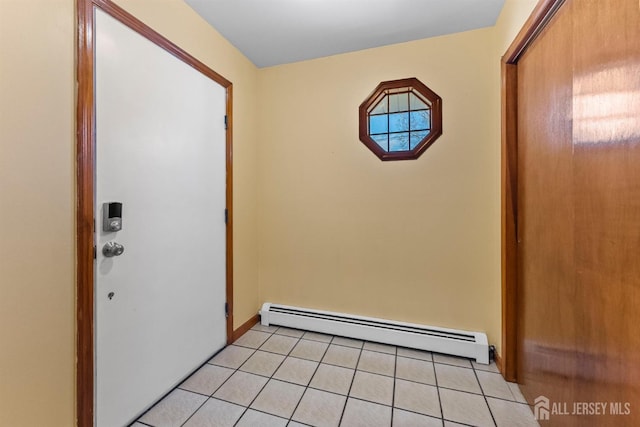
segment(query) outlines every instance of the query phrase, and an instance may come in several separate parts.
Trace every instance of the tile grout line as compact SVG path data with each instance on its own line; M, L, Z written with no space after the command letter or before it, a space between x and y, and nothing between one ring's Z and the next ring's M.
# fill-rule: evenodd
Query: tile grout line
M332 335L321 333L310 331L306 331L301 338L306 340L325 343L330 343L333 341L334 335ZM329 340L327 341L317 339L309 338L305 338L305 335L308 333L313 333L324 336L329 337Z
M266 343L269 339L275 335L275 333L279 328L272 332L271 332L269 337L262 342L258 347L253 349L254 350L249 357L236 368L235 372L227 378L224 383L219 386L216 390L217 391L234 375L238 372L242 372L249 373L244 371L240 371L240 368L246 364L246 362L258 352L260 347ZM237 403L226 401L229 403L235 404L239 406L244 406L244 409L234 424L234 426L239 422L247 411L250 406L238 405ZM256 395L256 398L267 384L269 380L267 380L264 385L259 391ZM257 331L259 332L268 333L263 331ZM253 403L254 398L249 404ZM223 399L219 399L219 400L227 401ZM238 345L239 348L243 346ZM214 392L211 396L213 397Z
M223 385L227 383L230 378L237 373L242 366L258 351L258 348L254 348L252 353L236 368L235 368L233 373L215 389L203 403L180 425L183 426L204 406ZM206 364L215 357L227 348L231 346L229 345L219 352L206 362ZM262 346L270 337L261 344ZM213 366L220 366L218 365L212 365ZM179 384L178 386L175 388L179 388ZM241 415L244 415L244 411ZM232 402L228 402L231 403L236 403ZM273 335L273 333L270 334Z
M395 394L397 378L397 374L398 352L398 348L396 345L395 350L394 364L393 383L392 396L391 411L391 415L390 426L393 427L394 422L395 400Z
M284 420L289 421L290 419L282 416L273 414L260 409L246 407L235 402L230 401L223 398L217 397L211 397L211 399L219 400L219 401L231 404L235 406L236 406L242 407L248 410L249 409L253 411L258 412ZM235 422L239 422L240 418L243 416L239 416L241 417ZM241 414L244 415L245 411Z
M186 378L181 382L170 390L158 400L148 409L143 413L134 421L133 421L132 425L137 422L141 423L145 425L150 425L139 420L148 413L172 393L177 390L179 390L203 396L207 396L205 394L194 392L190 390L183 389L179 386L181 385L199 371L206 365L214 358L225 350L229 346L225 346L220 350L213 355ZM208 399L204 403L197 408L185 421L182 425L188 421L204 404ZM227 378L223 383L229 379Z
M407 412L425 417L432 418L440 420L442 420L442 417L438 417L436 416L430 415L410 409L402 408L397 408L397 409L402 411ZM386 407L388 408L392 408L390 405L384 404L370 400L357 397L350 396L349 398L354 400L358 400L364 402ZM343 396L345 395L340 395Z
M187 423L189 419L193 417L194 414L204 406L209 399L210 398L206 398L203 403L198 406L187 418L184 422L179 425L182 426ZM154 406L164 400L164 398L155 404L154 405ZM170 392L171 394L175 389ZM205 395L200 395L203 396Z
M293 420L293 418L304 396L309 388L315 389L309 386L310 385L319 368L326 353L332 342L334 337L332 337L329 342L322 355L322 356L318 362L316 367L302 395L298 401L290 417L289 417L287 425L293 422L298 422ZM309 360L307 359L300 359L303 360Z
M212 396L210 396L206 398L203 403L196 408L183 423L180 424L180 426L184 426L203 406L208 402L211 397ZM231 376L230 374L229 379Z
M284 420L288 422L290 420L289 419L284 417L267 412L266 411L253 408L247 408L247 411L244 412L248 412L249 409L256 412L277 418ZM243 416L241 416L236 423L239 422L242 417Z
M228 378L221 383L208 397L207 400L194 411L181 425L184 426L205 404L209 401L218 390L229 381L230 378L238 372L245 372L240 370L240 369L252 356L258 352L258 348L268 340L276 331L272 332L256 331L270 334L271 336L265 340L256 348L240 346L239 345L236 347L249 348L254 351L236 368L233 368L233 373L227 377ZM215 398L224 402L230 403L235 405L242 406L234 402L230 402L226 400L222 399ZM213 366L218 366L227 368L228 369L232 369L226 366L210 364ZM208 365L210 360L212 360L214 356L206 362ZM246 407L245 411L239 416L242 417L246 411ZM220 351L215 356L225 350L224 349ZM224 348L229 348L232 344Z
M515 403L523 404L524 403L518 401L513 392L513 391L509 385L509 383L502 378L501 374L499 374L503 380L506 385L510 395L511 395L512 399L497 396L488 394L484 391L484 386L483 388L482 383L479 379L478 375L478 371L475 371L476 376L480 385L482 392L482 394L488 398L490 398ZM480 370L480 372L484 372L486 373L488 371L484 371Z
M513 398L513 401L517 402L517 397L516 397L514 392L513 392L512 388L506 380L505 381L505 382L510 393ZM517 383L516 384L517 386ZM519 387L518 388L519 390Z
M308 340L301 338L299 343L296 345L296 349L302 342L313 344L316 345L327 346L323 351L322 355L319 360L311 357L305 357L301 355L294 355L293 352L294 348L291 353L288 357L296 359L320 363L326 351L330 346L330 342L324 342ZM313 351L310 352L313 353Z
M496 427L497 427L497 423L494 416L490 406L488 402L487 397L484 392L484 390L477 375L475 368L474 369L472 364L472 366L473 372L482 392L482 395L486 404L490 414L493 422Z
M346 410L346 406L347 406L353 384L355 382L355 378L358 370L357 369L363 351L364 345L364 341L363 344L360 350L356 364L354 370L354 374L352 378L351 383L349 387L345 401L345 403L341 413L340 418L338 425L342 424L343 417Z
M268 379L262 387L251 401L245 408L245 409L238 419L234 424L235 427L247 412L260 394L266 387L273 378L273 376L282 365L289 355L293 350L298 343L300 342L301 338L296 338L296 343L294 344L273 372L273 373ZM286 336L290 338L295 338L285 335L278 334L281 336ZM260 347L265 344L268 340L262 343ZM276 335L275 331L270 338ZM260 348L256 349L256 353L257 352ZM269 415L274 415L273 413Z
M442 407L442 400L440 394L440 388L438 384L437 373L437 371L435 365L435 358L432 362L434 375L434 379L436 383L436 388L439 404L441 414L441 418L443 427L444 427L444 413Z

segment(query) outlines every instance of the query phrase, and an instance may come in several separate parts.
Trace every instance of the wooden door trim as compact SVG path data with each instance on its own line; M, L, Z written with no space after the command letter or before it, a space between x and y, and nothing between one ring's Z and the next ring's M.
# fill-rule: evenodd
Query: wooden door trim
M233 90L232 83L130 14L110 0L77 0L77 67L76 156L77 207L76 212L77 232L76 337L76 422L79 427L93 426L94 416L94 214L95 138L94 79L94 43L95 31L94 10L99 9L113 17L163 49L226 88L226 109L227 119L226 142L226 205L227 209L226 246L226 291L228 314L226 325L227 343L231 342L233 335L233 236L232 147L232 96Z
M501 271L502 283L501 287L502 303L502 375L509 381L517 381L517 338L518 334L517 291L518 287L517 244L517 161L518 143L517 136L518 102L517 86L518 62L521 56L543 30L560 7L564 4L565 0L539 0L531 14L503 56L501 63L501 231Z

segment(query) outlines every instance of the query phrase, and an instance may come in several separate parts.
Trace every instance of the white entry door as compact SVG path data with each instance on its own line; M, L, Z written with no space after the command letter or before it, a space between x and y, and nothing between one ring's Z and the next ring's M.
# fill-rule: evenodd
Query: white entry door
M97 9L95 18L96 152L95 210L96 214L95 341L95 414L97 427L114 427L128 424L226 343L225 293L226 287L225 195L226 187L226 136L225 129L226 89L105 13ZM103 207L105 202L122 202L121 231L103 231ZM123 254L109 257L103 254L103 247L111 241L123 246Z

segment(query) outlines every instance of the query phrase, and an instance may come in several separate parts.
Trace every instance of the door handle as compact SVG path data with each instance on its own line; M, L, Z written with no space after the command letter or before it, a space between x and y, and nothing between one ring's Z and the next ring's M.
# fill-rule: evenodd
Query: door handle
M124 251L124 246L116 242L107 242L104 246L102 250L102 252L105 257L109 257L120 256Z

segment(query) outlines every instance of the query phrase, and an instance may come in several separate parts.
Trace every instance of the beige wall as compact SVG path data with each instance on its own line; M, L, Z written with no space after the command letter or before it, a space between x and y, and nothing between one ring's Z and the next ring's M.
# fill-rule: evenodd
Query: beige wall
M539 0L506 0L498 20L495 27L496 40L495 47L499 55L502 56L510 45Z
M260 71L260 219L260 300L462 329L487 331L490 342L499 347L501 338L500 274L499 111L499 58L514 27L517 31L527 15L518 14L534 2L517 0L507 6L508 16L496 27L269 68ZM382 162L358 140L357 107L380 81L416 76L443 98L443 135L416 161Z
M0 357L0 426L70 426L74 419L74 335L75 331L74 238L74 71L74 0L57 0L34 2L0 0L0 225Z
M75 186L75 106L74 82L75 76L75 0L0 0L0 224L0 357L0 426L68 427L75 424ZM257 307L257 201L256 192L257 164L254 96L257 89L257 69L243 56L180 0L121 0L120 4L234 83L234 182L235 226L234 230L235 328L255 314Z
M486 107L494 89L492 58L493 29L484 29L265 69L260 74L260 274L260 300L456 328L487 331L492 344L500 339L499 258L499 191L494 171L499 169L493 113ZM357 108L379 82L415 76L443 98L443 134L421 157L413 161L382 162L358 140Z

